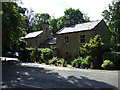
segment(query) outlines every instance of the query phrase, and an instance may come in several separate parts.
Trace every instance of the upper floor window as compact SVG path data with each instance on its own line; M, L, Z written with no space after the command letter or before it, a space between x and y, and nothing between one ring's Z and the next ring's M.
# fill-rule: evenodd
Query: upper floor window
M85 35L80 35L80 43L85 43Z
M68 38L69 40L68 36L65 36L65 42L67 45L68 42Z

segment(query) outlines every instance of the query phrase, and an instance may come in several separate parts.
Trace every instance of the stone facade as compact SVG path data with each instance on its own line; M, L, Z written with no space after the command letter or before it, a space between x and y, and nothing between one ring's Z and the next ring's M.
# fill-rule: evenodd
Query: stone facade
M81 24L77 24L77 25L71 27L67 27L62 29L56 33L56 37L55 39L47 29L48 26L45 26L44 30L40 32L39 33L37 36L30 38L24 38L28 43L29 47L38 48L38 47L41 48L49 48L53 49L54 55L55 56L61 57L66 59L68 58L70 59L68 60L73 59L79 55L79 51L80 47L82 47L84 44L89 42L90 38L92 38L96 35L98 34L101 35L101 36L103 43L108 44L110 43L110 32L106 24L102 19L101 21L91 22Z
M30 38L25 38L25 39L27 42L29 47L31 47L36 48L41 46L39 45L43 44L41 43L48 39L50 38L54 38L53 37L49 32L48 30L43 30L43 32L38 35L38 36Z
M97 34L101 35L101 37L103 41L105 44L109 44L110 42L110 34L109 30L107 26L103 20L102 20L93 28L91 28L87 30L83 30L75 32L68 32L60 34L57 34L56 39L57 37L56 44L57 49L58 53L59 58L60 57L72 59L78 56L79 54L80 47L84 45L84 44L89 42L90 38L92 38ZM62 31L60 32L65 32L63 31ZM69 28L68 29L69 31Z

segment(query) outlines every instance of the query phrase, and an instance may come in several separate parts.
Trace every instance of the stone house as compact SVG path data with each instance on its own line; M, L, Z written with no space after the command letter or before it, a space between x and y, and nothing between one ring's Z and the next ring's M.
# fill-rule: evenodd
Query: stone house
M56 38L52 36L50 32L48 31L48 27L47 23L44 27L44 30L30 33L28 34L24 37L21 39L25 39L28 43L29 48L30 47L39 48L43 48L47 47L48 48L52 48L54 53L54 56L62 57L63 58L68 59L66 58L72 59L78 56L79 55L79 51L80 47L84 45L84 44L89 42L90 38L92 38L97 34L101 35L102 40L105 44L109 44L110 42L110 33L108 28L105 22L103 21L105 20L98 20L100 21L86 22L88 23L77 24L73 26L69 27L65 27L57 32L56 34Z
M110 42L110 33L108 28L105 22L103 21L105 20L102 20L98 21L90 22L79 24L77 24L73 26L69 27L65 27L59 31L58 31L56 36L57 40L56 41L57 53L59 57L63 57L67 59L67 58L71 58L72 59L78 56L79 55L79 51L80 47L86 43L90 42L89 41L91 37L92 38L96 35L98 34L101 35L102 40L105 44L109 44Z
M56 44L56 38L54 38L50 32L48 30L48 25L46 24L45 23L44 30L32 32L27 34L25 37L21 37L21 39L23 39L27 41L28 45L28 47L39 48L50 48L55 46Z

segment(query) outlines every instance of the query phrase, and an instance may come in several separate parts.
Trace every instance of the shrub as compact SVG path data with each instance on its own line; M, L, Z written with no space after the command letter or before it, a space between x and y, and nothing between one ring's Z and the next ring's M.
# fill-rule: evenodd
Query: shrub
M49 64L53 64L57 66L63 64L64 63L64 59L62 58L53 57L53 58L49 60Z
M57 62L58 65L60 65L64 63L64 59L62 58L60 58Z
M105 60L109 60L113 61L117 58L117 54L113 52L106 52L105 54L104 52L103 59Z
M19 51L19 60L24 61L31 61L30 58L30 56L31 50L23 49Z
M31 61L36 62L41 62L41 50L38 50L37 47L34 51L34 48L31 53L31 58L30 56Z
M81 63L82 67L85 68L90 68L91 62L95 61L93 60L95 59L91 56L87 56Z
M51 59L53 56L53 51L49 48L43 48L42 50L41 48L42 55L41 53L41 58L44 60Z
M81 62L83 61L82 57L79 57L75 59L71 62L71 65L74 67L78 67L76 68L80 67Z
M57 57L53 57L53 58L49 60L49 64L55 64L57 61Z
M113 69L113 65L114 65L112 61L108 60L105 60L102 65L103 68L106 69Z
M103 59L105 60L109 60L113 62L114 64L114 68L116 69L120 69L119 63L120 61L120 52L106 52L104 55Z
M104 43L103 43L101 38L100 35L96 35L94 38L89 40L89 42L84 45L82 45L84 46L80 48L80 54L85 55L83 56L88 56L89 55L94 57L94 61L92 63L92 67L91 68L97 69L101 68L102 61L103 63L102 57L105 51L104 52L105 47L104 49Z

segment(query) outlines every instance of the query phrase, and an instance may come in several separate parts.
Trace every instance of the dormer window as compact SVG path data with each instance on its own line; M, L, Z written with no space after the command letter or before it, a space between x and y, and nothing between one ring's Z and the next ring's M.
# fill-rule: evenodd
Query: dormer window
M85 35L80 35L80 43L84 44L85 42Z

